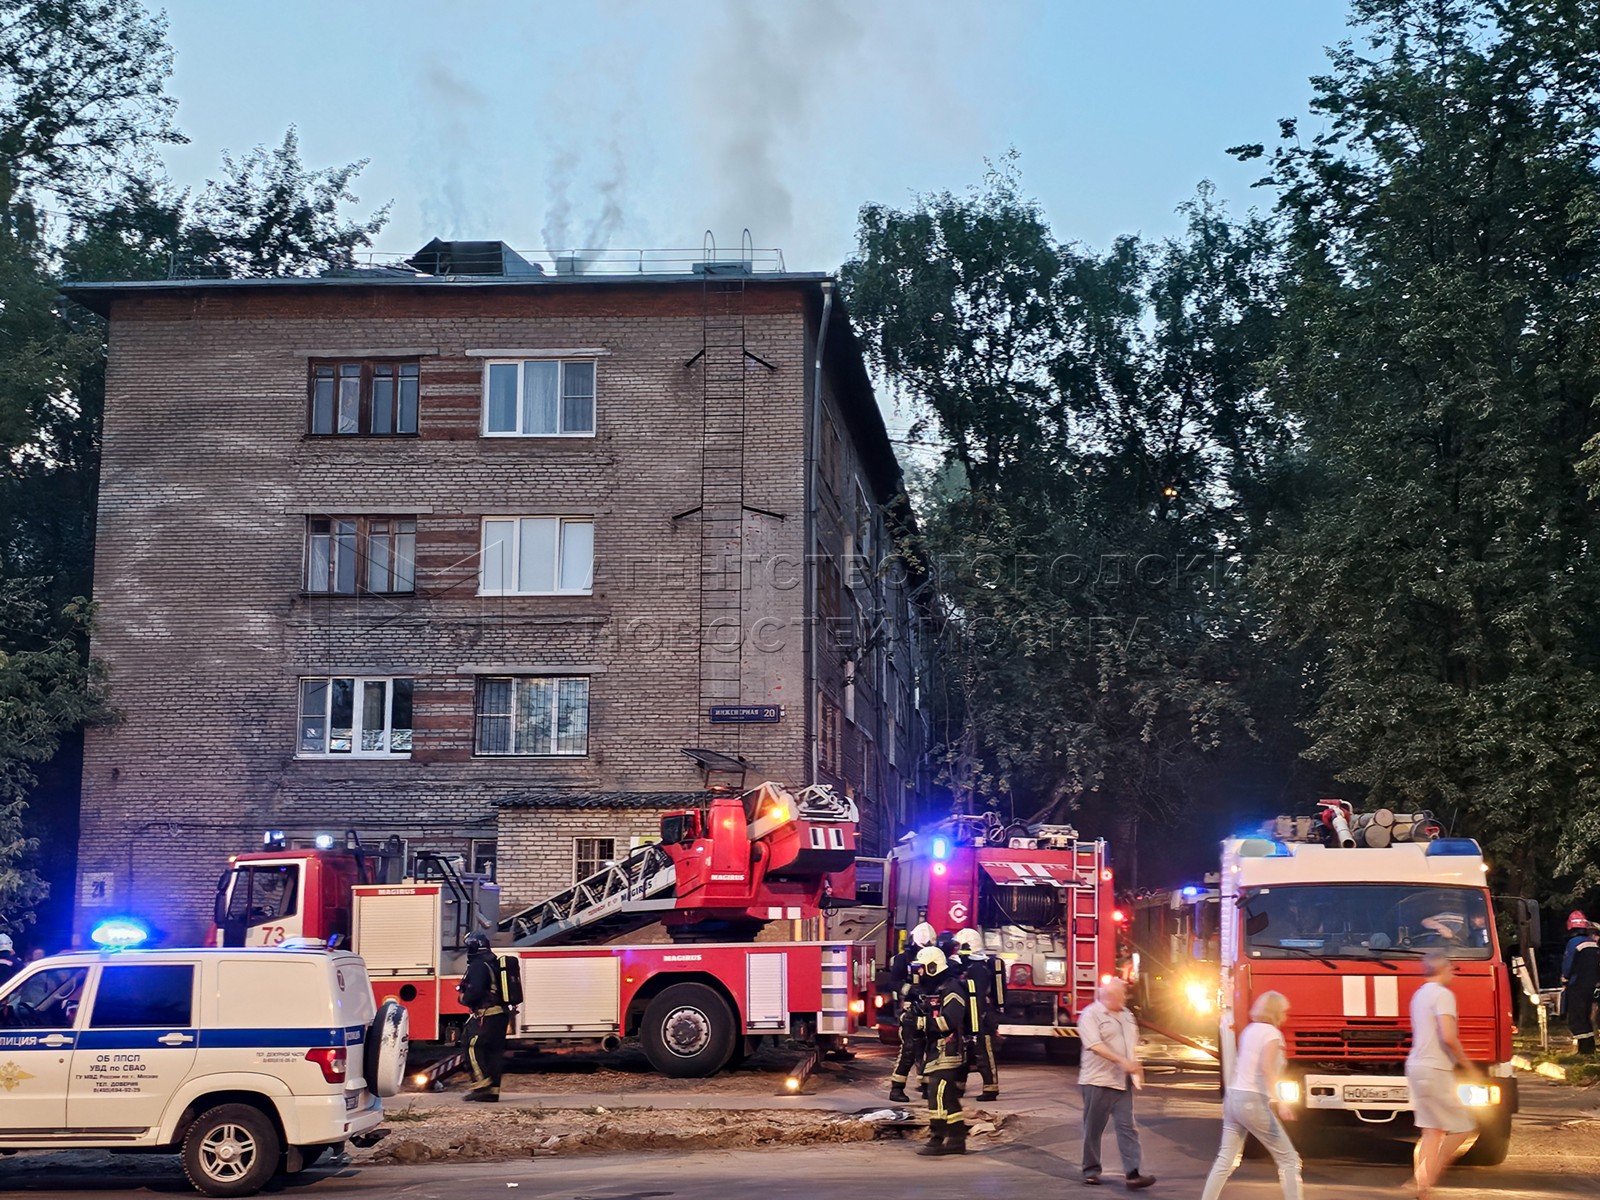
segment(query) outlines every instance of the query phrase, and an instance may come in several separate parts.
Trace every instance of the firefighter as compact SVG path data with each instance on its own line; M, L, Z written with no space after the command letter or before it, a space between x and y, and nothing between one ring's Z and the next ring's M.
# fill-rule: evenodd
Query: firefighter
M509 1017L501 992L499 962L492 950L487 935L474 930L464 939L468 954L467 969L457 990L461 1003L472 1012L466 1026L466 1058L473 1076L473 1087L462 1096L464 1101L497 1103L499 1098Z
M891 1001L896 1006L900 1048L891 1077L889 1099L893 1102L910 1102L905 1087L914 1066L920 1068L924 1040L917 1027L917 1005L921 992L921 967L916 958L921 950L933 943L937 932L925 921L912 930L908 944L891 959L889 970Z
M918 952L924 980L923 994L919 1002L919 1022L926 1039L923 1074L928 1090L930 1139L918 1152L922 1155L965 1154L967 1129L960 1104L968 1069L969 999L958 973L950 968L945 954L935 946Z
M981 1102L999 1100L996 1042L1005 995L1005 963L998 956L990 958L982 949L981 936L976 929L966 928L956 934L959 967L969 999L969 1017L973 1033L971 1037L974 1064L984 1084L976 1100Z
M1567 926L1571 934L1563 956L1562 975L1564 985L1563 1004L1568 1026L1577 1041L1577 1054L1591 1056L1595 1051L1595 1031L1593 1021L1593 1006L1596 988L1600 983L1600 949L1588 919L1582 911L1574 910L1569 917Z

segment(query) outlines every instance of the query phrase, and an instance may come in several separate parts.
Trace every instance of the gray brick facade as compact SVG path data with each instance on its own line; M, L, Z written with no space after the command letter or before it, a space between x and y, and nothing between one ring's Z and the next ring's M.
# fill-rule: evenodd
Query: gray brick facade
M806 513L812 383L823 282L815 277L755 277L732 294L686 280L363 286L360 280L86 287L75 295L111 317L92 649L107 665L120 724L90 732L85 753L77 925L114 912L141 912L173 939L195 936L209 917L212 888L228 854L253 847L266 827L300 838L347 830L496 863L505 901L524 903L570 882L572 839L592 829L624 846L656 826L653 810L496 806L529 791L685 794L704 785L686 746L747 758L751 781L810 782L815 738L822 777L859 797L867 839L892 837L926 741L913 693L920 666L907 588L844 561L867 540L881 560L889 539L879 510L898 490L898 475L854 340L840 323L827 343L825 425L836 444L819 458L816 523ZM485 358L558 352L597 364L593 437L482 437ZM482 677L553 676L588 680L588 753L570 757L502 757L477 753L476 689ZM299 754L300 679L378 677L413 680L412 750L383 759ZM490 516L577 517L593 521L594 584L587 595L479 595L482 522ZM409 594L333 595L305 591L308 517L406 517L416 520L415 590ZM420 417L415 437L307 435L312 364L359 358L419 363ZM782 705L778 723L730 725L709 722L710 704ZM805 562L813 537L822 554L818 613L808 606ZM854 722L842 715L851 655L855 655ZM813 673L807 637L820 636Z

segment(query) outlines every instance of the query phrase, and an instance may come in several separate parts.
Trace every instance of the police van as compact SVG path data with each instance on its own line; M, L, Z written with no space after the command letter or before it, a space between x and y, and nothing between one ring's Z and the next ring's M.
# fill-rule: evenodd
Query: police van
M251 1196L279 1172L296 1173L348 1139L369 1137L383 1117L382 1098L397 1093L404 1077L408 1032L405 1010L397 1003L377 1004L361 957L316 945L290 948L151 950L66 954L36 961L0 988L0 1150L81 1148L179 1152L189 1182L205 1196Z

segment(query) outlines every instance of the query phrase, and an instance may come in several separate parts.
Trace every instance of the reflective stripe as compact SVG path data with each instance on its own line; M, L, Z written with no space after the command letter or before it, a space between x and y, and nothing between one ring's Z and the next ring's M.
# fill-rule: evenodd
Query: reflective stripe
M312 1048L358 1046L364 1043L366 1032L365 1027L296 1029L199 1029L179 1028L86 1030L77 1034L76 1048L90 1050L174 1049L161 1039L175 1033L191 1036L195 1041L182 1044L189 1048Z

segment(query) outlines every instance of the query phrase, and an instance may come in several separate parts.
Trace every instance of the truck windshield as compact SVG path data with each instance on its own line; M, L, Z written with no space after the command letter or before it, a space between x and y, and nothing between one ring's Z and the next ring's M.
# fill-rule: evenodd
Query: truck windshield
M1240 900L1243 936L1249 957L1379 957L1416 955L1438 947L1458 959L1487 959L1492 953L1489 912L1483 892L1467 888L1411 884L1299 884L1247 890Z

